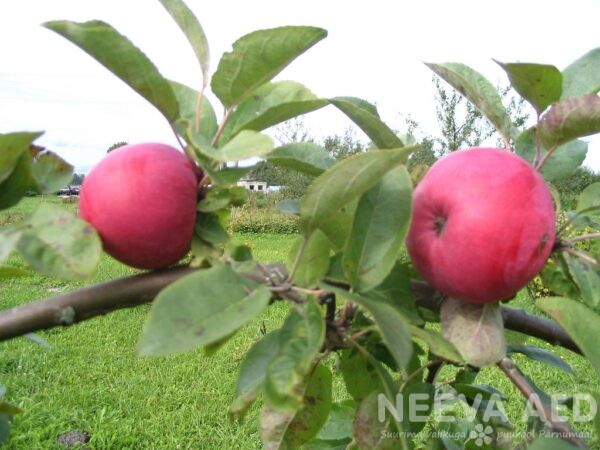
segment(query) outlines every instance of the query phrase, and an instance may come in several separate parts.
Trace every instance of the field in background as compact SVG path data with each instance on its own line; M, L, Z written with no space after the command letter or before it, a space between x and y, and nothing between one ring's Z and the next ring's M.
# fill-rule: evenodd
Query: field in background
M59 434L78 429L89 432L92 437L89 448L144 448L161 449L192 448L253 449L260 448L257 423L258 407L254 406L242 424L230 422L227 417L227 406L233 399L238 368L245 351L259 338L262 322L268 331L279 324L287 312L287 305L277 304L256 321L240 331L213 356L208 357L200 350L162 358L137 358L135 346L149 306L124 310L68 328L56 329L39 334L52 346L48 349L22 338L0 344L0 385L7 387L7 399L21 407L25 412L15 417L12 436L6 448L19 449L59 448L56 439ZM86 282L67 282L34 274L24 277L0 282L0 304L3 309L72 290L81 286L137 273L104 255L96 275ZM544 348L554 350L574 368L574 374L566 374L552 367L520 357L514 358L524 371L543 389L550 393L567 393L600 391L598 377L587 361L567 351L542 344ZM285 261L294 238L291 234L248 233L235 235L235 240L251 247L256 258L265 262ZM510 419L519 420L523 412L523 405L514 389L495 368L486 368L478 375L477 382L490 384L515 399L504 404ZM41 198L27 198L9 213L0 211L0 226L28 214ZM521 294L512 304L532 311L533 306L527 297ZM340 400L341 380L336 378L334 395ZM8 264L23 267L19 257L12 257ZM449 378L453 368L442 371L441 380ZM46 197L43 201L60 202L54 197ZM512 333L512 340L522 340L521 336Z

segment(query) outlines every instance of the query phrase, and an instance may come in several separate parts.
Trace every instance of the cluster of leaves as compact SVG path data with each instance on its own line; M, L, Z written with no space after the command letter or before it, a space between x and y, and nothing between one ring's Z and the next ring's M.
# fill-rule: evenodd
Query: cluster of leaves
M327 35L321 28L296 26L256 31L237 40L210 76L208 42L197 19L181 0L160 0L191 42L204 76L199 90L165 79L151 61L123 35L106 23L57 21L44 24L86 51L156 107L172 125L186 152L205 174L192 249L194 271L161 291L152 306L138 346L141 355L163 355L201 347L210 355L238 330L259 316L275 300L285 301L290 309L282 327L271 331L253 345L241 364L236 396L229 411L238 418L262 395L261 438L266 448L415 448L414 436L425 424L404 419L378 421L379 393L392 402L398 394L423 394L429 399L424 414L432 414L434 394L447 389L463 394L463 402L475 412L474 418L445 424L449 436L433 436L424 444L431 448L476 448L476 442L452 439L483 425L482 408L495 391L492 387L475 384L473 367L494 362L513 351L558 364L551 354L530 348L506 348L499 305L480 307L445 301L441 313L444 335L425 325L441 318L417 308L412 292L413 269L401 257L411 214L412 181L405 164L418 147L408 138L401 138L380 119L376 107L356 97L320 98L298 82L271 80L298 56ZM599 75L600 51L586 55L562 72L552 66L533 64L502 64L514 88L535 108L539 120L535 127L523 131L514 126L495 88L481 74L459 63L427 65L462 94L498 129L506 143L516 142L516 152L536 165L550 181L580 166L588 146L577 138L600 131ZM268 162L315 177L300 200L284 202L282 209L297 216L300 232L286 268L266 267L254 261L248 248L231 244L226 230L231 208L243 205L247 193L235 183L251 169L237 167L237 161L253 157L265 158ZM98 238L88 225L58 209L44 206L22 225L0 233L0 263L15 247L34 268L60 277L79 277L91 272L101 250ZM600 373L600 353L589 330L599 330L597 268L569 258L574 250L565 239L560 244L572 252L562 254L570 273L557 263L550 282L578 288L577 293L554 289L565 297L541 299L537 306L561 324ZM276 147L264 129L331 104L353 121L372 140L369 149L337 161L323 147L311 142L295 142ZM24 140L12 163L1 160L0 175L5 174L0 197L33 180L54 185L53 159L45 159L37 176L35 168L42 160L25 153L36 135L16 133L2 138ZM583 192L576 211L569 216L572 226L596 227L595 214L600 207L597 185ZM348 393L347 401L333 403L331 360L335 356ZM435 384L436 368L446 363L462 367L455 379L442 385ZM212 91L223 105L224 115L220 123L204 92L210 78ZM495 434L510 423L486 421ZM553 440L554 448L569 448ZM532 445L545 449L546 441ZM478 448L495 448L486 442Z

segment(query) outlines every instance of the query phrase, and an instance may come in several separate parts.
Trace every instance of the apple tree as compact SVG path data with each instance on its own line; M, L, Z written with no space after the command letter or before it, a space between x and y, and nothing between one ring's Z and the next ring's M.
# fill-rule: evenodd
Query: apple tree
M405 241L417 203L406 161L419 146L409 135L401 137L381 120L374 105L357 97L320 98L298 81L272 81L288 64L327 36L323 28L291 26L256 31L241 37L211 71L208 41L199 22L182 0L160 0L192 45L203 75L196 89L165 78L141 50L106 22L57 20L43 25L82 49L154 106L171 125L185 155L198 174L192 198L197 210L188 241L192 254L183 263L92 286L0 312L0 339L7 340L57 326L69 326L118 309L153 302L137 347L141 356L165 355L202 347L208 356L276 302L287 304L287 317L280 328L269 330L249 349L240 366L236 392L228 411L233 419L241 419L253 402L261 402L260 433L264 448L350 449L587 448L591 444L558 416L550 399L510 358L515 353L570 371L569 366L553 353L539 347L507 344L505 329L526 334L581 355L600 374L600 350L595 339L600 330L600 276L594 239L600 236L600 184L594 183L582 192L574 210L562 211L558 202L550 205L555 233L548 234L539 279L553 295L531 300L537 314L502 303L517 291L497 291L490 283L484 304L453 296L472 275L466 270L451 293L441 290L427 269L447 270L434 259L418 269L407 256ZM495 87L478 72L460 63L426 64L465 97L499 132L505 144L503 152L529 168L521 176L543 176L543 188L573 172L584 160L588 144L580 138L600 132L600 49L593 50L561 71L552 65L500 62L513 88L537 111L536 125L522 130L513 124ZM302 199L281 202L281 211L298 216L301 232L286 264L267 264L254 260L249 248L232 244L226 226L230 209L245 202L245 193L235 183L251 169L235 163L254 157L315 177ZM90 223L58 207L43 203L28 219L0 229L0 265L15 251L37 272L68 279L84 279L94 272L107 238ZM0 134L0 209L12 208L29 191L52 193L72 179L72 167L57 155L34 145L42 131L24 131ZM337 162L315 142L295 142L276 147L265 129L330 105L348 117L371 139L370 148ZM491 366L510 379L537 413L528 421L525 438L506 441L501 433L513 427L506 417L487 411L506 397L494 387L476 381L481 366ZM493 248L461 253L484 259L508 246L518 254L521 248L515 237L496 241ZM497 218L510 215L525 234L529 228L522 205L503 203ZM0 430L5 434L11 416L22 411L0 401ZM342 377L346 392L344 401L332 399L332 377ZM472 413L468 418L457 412L456 403L439 401L449 394ZM492 277L502 277L512 260L500 258ZM220 121L206 93L209 87L223 110ZM18 269L0 266L0 278L20 276ZM457 169L452 187L460 180L468 188L472 178ZM437 377L444 368L452 368L452 379L441 382ZM511 286L520 290L536 273ZM467 238L453 246L468 249L472 243ZM463 266L481 264L480 260L455 261ZM107 159L123 153L127 146L109 153ZM469 167L470 149L459 166ZM494 170L500 174L509 167L496 163ZM432 221L431 228L447 225Z

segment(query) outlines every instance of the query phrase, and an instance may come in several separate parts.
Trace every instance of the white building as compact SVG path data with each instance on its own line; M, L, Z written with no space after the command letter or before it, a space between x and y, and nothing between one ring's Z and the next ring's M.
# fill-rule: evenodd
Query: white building
M268 189L268 185L266 181L257 180L249 179L244 179L244 178L237 182L237 186L241 186L251 191L264 192L266 193Z

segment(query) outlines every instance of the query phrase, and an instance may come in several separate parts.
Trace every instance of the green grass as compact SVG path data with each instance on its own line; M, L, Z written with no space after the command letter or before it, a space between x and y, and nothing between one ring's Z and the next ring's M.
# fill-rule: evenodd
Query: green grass
M287 305L277 303L258 320L241 330L212 357L206 357L201 350L160 358L137 358L135 348L149 306L124 310L71 327L39 333L52 346L49 350L21 337L1 344L0 385L7 387L7 399L21 407L25 413L15 416L11 438L5 449L59 449L56 439L59 434L78 428L91 434L90 449L135 449L142 448L163 449L188 448L251 449L260 448L257 419L259 406L254 406L243 423L229 422L226 409L234 396L237 370L245 352L260 336L261 321L269 331L279 325L287 312ZM61 281L32 273L27 277L0 281L0 301L3 309L75 289L84 285L137 273L104 255L95 276L86 283ZM550 393L600 392L600 384L597 375L585 359L566 351L541 343L542 347L554 350L573 367L575 373L570 375L540 363L517 357L516 362L543 389ZM236 242L248 245L257 259L266 262L285 261L294 239L294 235L242 234L234 237ZM518 424L523 411L523 403L519 395L496 368L483 369L477 379L477 383L488 383L506 393L511 399L504 404L509 417ZM9 214L0 211L0 226L28 214L39 201L60 202L55 198L25 199ZM531 302L522 295L512 304L532 311ZM333 395L339 399L343 396L342 381L336 376ZM445 369L440 375L440 381L450 380L452 369ZM23 266L19 257L11 257L9 265Z

